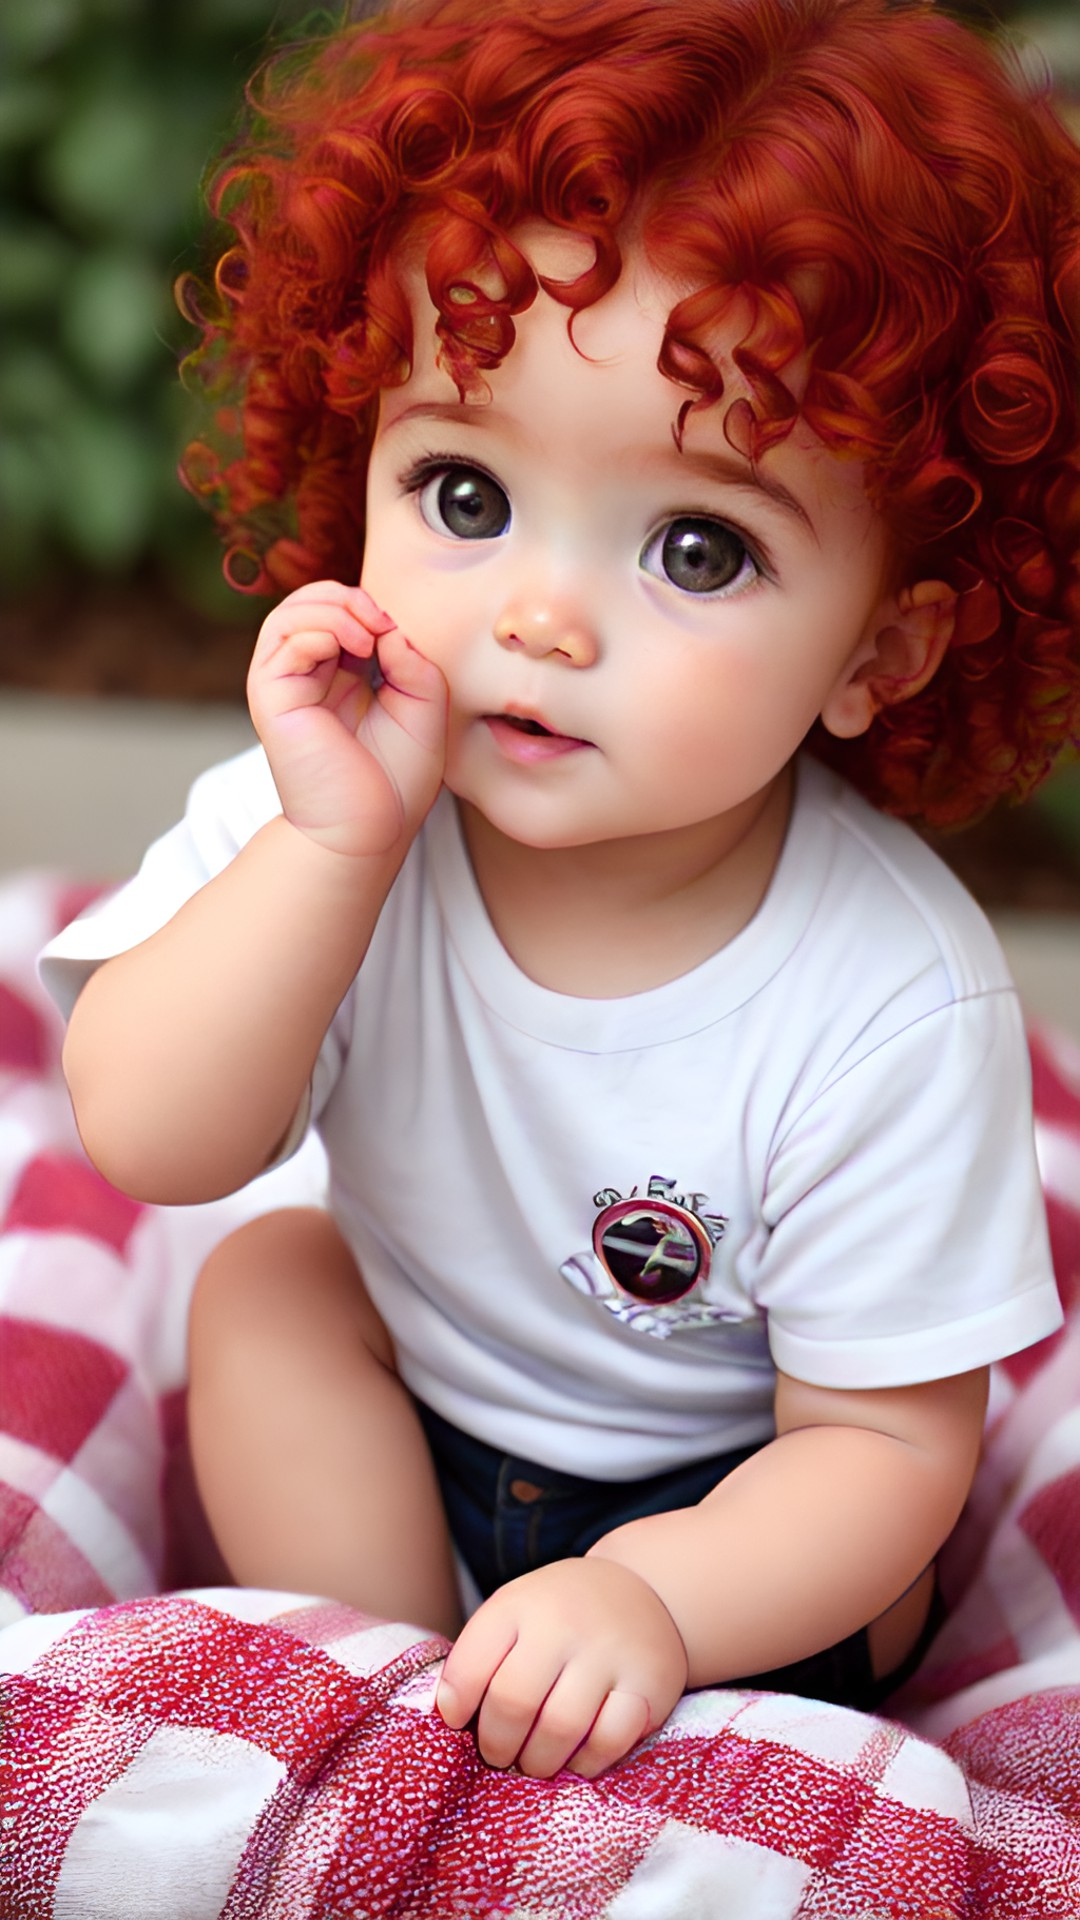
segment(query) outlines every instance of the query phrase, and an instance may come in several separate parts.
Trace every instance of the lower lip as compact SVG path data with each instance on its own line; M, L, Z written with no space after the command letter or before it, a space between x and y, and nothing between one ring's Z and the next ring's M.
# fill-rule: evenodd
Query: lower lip
M528 764L559 757L587 748L591 743L579 739L553 734L528 733L498 716L488 716L485 722L500 751L508 758L522 764Z

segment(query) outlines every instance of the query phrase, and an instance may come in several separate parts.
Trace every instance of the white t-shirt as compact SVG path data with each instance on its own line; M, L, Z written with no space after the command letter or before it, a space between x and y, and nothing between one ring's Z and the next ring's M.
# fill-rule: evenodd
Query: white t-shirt
M483 908L450 795L441 795L390 893L362 967L327 1033L313 1079L311 1110L330 1158L332 1204L396 1345L402 1378L434 1410L492 1445L572 1471L617 1482L770 1437L775 1367L825 1388L887 1387L946 1377L1023 1349L1061 1324L1032 1139L1027 1051L1016 996L992 930L961 885L909 829L879 815L814 760L801 758L791 827L767 897L741 934L697 968L663 986L616 1000L578 999L539 987L509 959ZM279 807L259 749L206 773L193 788L185 820L150 849L138 877L55 939L42 957L43 978L66 1010L94 965L156 931Z

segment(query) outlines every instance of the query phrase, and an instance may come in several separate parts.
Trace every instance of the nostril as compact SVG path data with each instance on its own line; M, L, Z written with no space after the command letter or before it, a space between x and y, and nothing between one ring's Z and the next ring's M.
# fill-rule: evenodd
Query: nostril
M585 664L595 655L596 649L590 629L568 610L539 603L523 607L516 605L510 606L494 620L492 631L497 642L509 650L519 650L536 657L558 655L573 664Z

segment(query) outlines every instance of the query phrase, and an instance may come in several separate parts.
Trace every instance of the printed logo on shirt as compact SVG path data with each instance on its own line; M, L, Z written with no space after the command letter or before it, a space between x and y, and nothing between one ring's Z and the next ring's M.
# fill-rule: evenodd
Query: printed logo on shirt
M741 1317L704 1299L713 1250L725 1232L727 1217L704 1209L709 1195L699 1192L677 1193L675 1180L653 1174L641 1196L636 1185L626 1197L613 1188L604 1188L592 1197L598 1210L589 1251L573 1255L559 1267L561 1275L577 1290L597 1300L626 1325L659 1338Z

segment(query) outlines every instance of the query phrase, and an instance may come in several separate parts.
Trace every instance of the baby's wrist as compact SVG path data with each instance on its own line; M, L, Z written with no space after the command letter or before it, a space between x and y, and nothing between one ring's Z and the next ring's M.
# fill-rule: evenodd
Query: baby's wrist
M265 850L258 857L264 884L272 887L280 906L289 903L288 910L297 928L319 929L325 957L330 947L340 951L343 964L355 971L379 913L400 869L404 852L365 853L334 847L299 826L283 813L271 820L254 839L266 842Z
M371 847L365 843L365 837L360 823L343 823L335 827L306 822L284 810L276 822L284 856L305 864L311 873L349 890L385 875L387 886L395 876L415 835L404 824L398 838L389 846Z
M637 1557L623 1558L617 1531L604 1537L588 1549L584 1557L589 1561L600 1560L617 1566L645 1589L670 1626L673 1646L676 1646L684 1666L684 1676L689 1673L690 1660L682 1629L667 1600L637 1561Z

